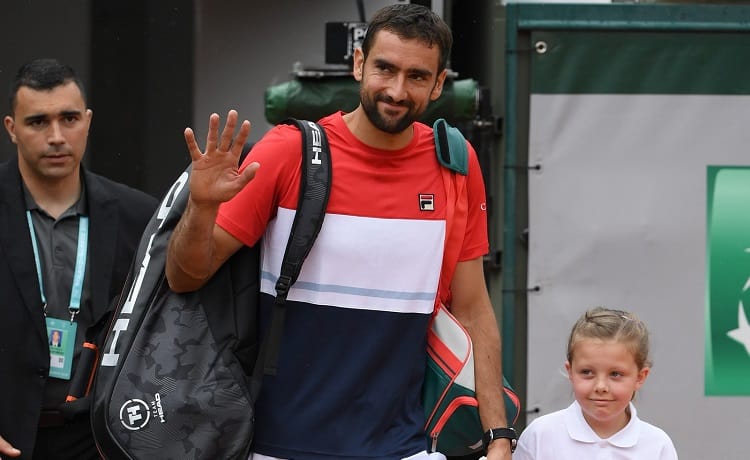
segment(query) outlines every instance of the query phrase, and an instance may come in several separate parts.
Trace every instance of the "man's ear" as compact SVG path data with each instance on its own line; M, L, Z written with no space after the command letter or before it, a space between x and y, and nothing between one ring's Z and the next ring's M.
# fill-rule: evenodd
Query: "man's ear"
M356 81L361 81L363 76L364 56L363 52L361 48L355 48L354 52L353 61L353 75Z
M86 114L87 128L87 135L89 131L91 126L91 122L93 117L93 112L91 109L87 109L85 113Z
M435 84L430 95L430 101L434 101L439 98L442 93L443 88L445 80L446 79L448 70L444 69L438 76Z
M11 140L14 144L18 142L17 141L15 131L15 124L14 119L10 116L5 116L4 119L4 125L9 135Z

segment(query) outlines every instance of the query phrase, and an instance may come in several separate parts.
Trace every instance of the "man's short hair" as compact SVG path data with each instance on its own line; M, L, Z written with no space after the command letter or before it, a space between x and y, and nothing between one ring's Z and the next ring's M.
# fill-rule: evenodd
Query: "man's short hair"
M375 36L382 29L393 33L402 39L416 39L430 46L437 45L439 49L438 73L447 68L453 40L450 28L440 17L427 7L416 4L393 4L378 10L369 22L367 31L361 46L365 60L374 42Z
M27 63L20 67L11 85L9 96L9 104L12 115L15 111L18 90L22 87L28 87L34 90L50 90L73 81L78 87L85 102L86 99L85 90L82 82L75 72L72 67L62 63L55 59L49 58L40 58Z

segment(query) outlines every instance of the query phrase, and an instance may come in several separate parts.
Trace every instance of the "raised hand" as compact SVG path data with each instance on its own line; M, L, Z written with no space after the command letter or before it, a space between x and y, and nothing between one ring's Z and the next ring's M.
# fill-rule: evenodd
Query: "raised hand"
M234 133L239 116L235 110L230 110L227 115L226 123L219 137L218 131L220 122L219 114L214 113L209 117L209 129L204 152L199 149L193 130L188 127L184 133L186 143L192 159L192 169L190 181L191 200L198 205L218 206L219 203L229 200L239 192L254 176L260 165L256 163L249 164L241 173L238 167L239 158L250 131L250 123L245 119L241 124L239 130L235 138Z

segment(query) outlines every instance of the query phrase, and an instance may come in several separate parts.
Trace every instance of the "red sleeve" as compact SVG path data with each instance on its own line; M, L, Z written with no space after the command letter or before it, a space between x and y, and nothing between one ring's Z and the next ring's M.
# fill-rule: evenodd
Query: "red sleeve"
M459 261L465 261L474 259L477 257L486 255L489 251L487 216L487 208L485 187L482 173L476 153L471 145L467 142L469 153L469 173L467 177L468 210L466 234L462 249L459 255Z
M295 208L298 197L300 168L301 167L300 154L302 146L301 135L295 126L279 125L270 130L261 140L256 143L241 166L241 170L254 161L259 163L260 167L255 176L235 197L220 206L216 223L236 238L249 246L254 245L264 233L267 223L274 217L279 206Z

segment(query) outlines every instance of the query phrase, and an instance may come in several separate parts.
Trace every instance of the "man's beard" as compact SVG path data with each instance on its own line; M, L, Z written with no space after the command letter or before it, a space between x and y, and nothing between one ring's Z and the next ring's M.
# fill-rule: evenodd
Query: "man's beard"
M360 100L364 111L371 123L380 130L390 134L397 134L402 132L411 126L414 121L416 121L422 112L418 113L414 111L414 104L409 101L404 101L396 104L408 108L406 113L401 118L394 120L389 120L382 116L377 107L377 102L384 102L394 104L393 98L380 94L376 94L372 100L362 87L360 90Z

